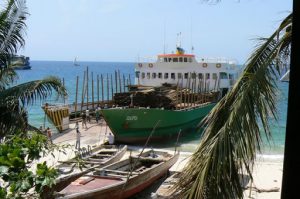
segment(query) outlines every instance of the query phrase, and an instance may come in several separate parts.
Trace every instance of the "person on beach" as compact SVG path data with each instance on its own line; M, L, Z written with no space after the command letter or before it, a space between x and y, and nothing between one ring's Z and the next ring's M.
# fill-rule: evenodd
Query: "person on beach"
M97 107L95 115L96 119L97 124L98 123L100 118L100 107Z
M111 132L110 134L109 132L108 139L108 143L109 145L113 145L114 143L114 137Z
M47 133L47 137L50 143L53 144L52 139L52 133L49 127L47 127L46 132Z
M90 119L89 110L86 110L86 118L89 123L90 123Z
M86 118L86 114L84 112L81 114L82 118L82 128L84 128L84 125L87 130Z
M75 125L76 131L76 140L75 149L76 149L80 150L80 138L81 134L79 130L79 125L77 121Z

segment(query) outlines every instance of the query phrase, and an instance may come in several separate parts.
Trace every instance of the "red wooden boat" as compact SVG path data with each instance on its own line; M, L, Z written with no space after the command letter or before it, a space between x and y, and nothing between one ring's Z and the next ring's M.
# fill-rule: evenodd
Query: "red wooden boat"
M179 157L179 153L171 154L167 152L151 150L150 151L143 153L138 157L130 157L124 160L107 166L100 169L94 169L94 171L83 176L77 179L64 189L56 194L56 197L61 198L68 198L111 199L120 199L127 198L141 191L152 184L158 179L167 173L170 167L175 164Z
M73 181L81 176L90 172L95 168L101 168L108 165L118 161L123 157L127 150L127 145L122 146L110 145L101 145L93 149L89 152L81 154L81 157L74 158L70 160L62 162L57 167L60 174L59 178L56 180L56 184L54 185L53 190L57 191L61 191L63 189Z

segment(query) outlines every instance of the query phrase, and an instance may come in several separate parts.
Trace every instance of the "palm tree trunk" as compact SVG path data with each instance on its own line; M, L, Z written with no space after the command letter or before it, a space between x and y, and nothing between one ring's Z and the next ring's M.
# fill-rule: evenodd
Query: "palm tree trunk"
M288 105L285 146L284 157L283 173L282 186L281 199L286 199L293 198L298 195L299 197L299 186L300 174L299 167L300 169L299 147L300 135L298 130L299 128L299 121L300 99L300 87L299 74L300 76L299 60L298 56L300 55L300 45L299 41L296 41L296 37L299 37L300 33L300 24L299 26L300 18L300 5L299 0L293 0L293 18L292 37L291 52L290 77L289 84Z

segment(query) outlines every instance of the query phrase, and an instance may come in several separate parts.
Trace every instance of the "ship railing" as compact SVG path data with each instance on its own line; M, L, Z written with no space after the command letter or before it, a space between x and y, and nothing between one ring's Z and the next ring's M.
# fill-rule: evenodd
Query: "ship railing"
M153 63L157 62L157 57L149 56L150 57L145 57L139 58L141 57L137 58L136 63Z
M217 63L221 63L234 64L232 65L237 64L237 60L233 59L226 58L222 57L200 57L202 58L197 57L196 60L199 62L204 62L211 63L209 62Z

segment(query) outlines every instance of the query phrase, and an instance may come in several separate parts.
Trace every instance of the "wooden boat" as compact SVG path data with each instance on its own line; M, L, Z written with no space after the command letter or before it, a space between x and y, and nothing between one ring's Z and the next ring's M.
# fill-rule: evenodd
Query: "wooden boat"
M168 178L164 180L164 181L156 191L155 193L151 195L153 197L151 198L160 199L166 199L177 198L175 197L179 194L173 189L175 184L176 183L177 183L180 178L181 172L172 172Z
M56 184L53 190L60 191L68 185L79 177L89 172L95 168L100 168L118 161L121 159L127 150L127 145L120 147L113 145L101 145L89 151L87 151L82 153L78 156L70 160L62 162L57 166L60 177L56 180Z
M151 150L141 154L139 157L132 156L124 160L107 166L100 169L93 169L95 170L77 179L55 196L59 198L87 198L91 199L95 198L100 199L120 199L127 198L141 191L152 184L158 179L167 173L170 167L175 164L179 157L179 153L171 154L167 152Z

